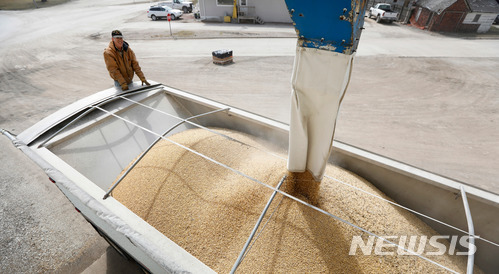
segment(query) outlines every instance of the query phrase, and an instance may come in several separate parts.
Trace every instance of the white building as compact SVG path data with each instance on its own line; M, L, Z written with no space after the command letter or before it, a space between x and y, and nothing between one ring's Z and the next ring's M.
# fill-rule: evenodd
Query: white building
M275 23L293 23L290 17L284 0L236 0L236 4L238 21L242 21L244 20L256 23L270 22ZM225 16L233 17L234 4L234 0L199 0L199 6L201 19L211 21L216 21L223 22Z

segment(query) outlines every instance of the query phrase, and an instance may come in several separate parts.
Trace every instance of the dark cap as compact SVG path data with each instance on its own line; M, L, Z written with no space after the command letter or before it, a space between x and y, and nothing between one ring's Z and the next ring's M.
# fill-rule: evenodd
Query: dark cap
M113 30L112 33L112 38L122 38L123 36L121 31L117 30Z

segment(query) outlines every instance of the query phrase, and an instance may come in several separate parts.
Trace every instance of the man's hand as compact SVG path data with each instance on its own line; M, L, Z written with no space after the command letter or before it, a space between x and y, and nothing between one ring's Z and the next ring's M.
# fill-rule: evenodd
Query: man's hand
M142 83L142 87L145 83L145 85L150 86L150 84L147 80L143 80Z
M128 85L125 83L121 85L122 91L124 91L128 90Z

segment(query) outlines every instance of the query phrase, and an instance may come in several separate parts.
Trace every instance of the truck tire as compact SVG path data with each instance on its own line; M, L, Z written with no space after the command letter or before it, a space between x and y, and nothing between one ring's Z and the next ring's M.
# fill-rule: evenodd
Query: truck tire
M188 8L184 6L182 9L185 15L186 14L187 14L189 10L188 9Z
M379 13L376 18L376 22L379 23L381 22L381 19Z
M370 20L372 18L372 14L369 10L368 17Z

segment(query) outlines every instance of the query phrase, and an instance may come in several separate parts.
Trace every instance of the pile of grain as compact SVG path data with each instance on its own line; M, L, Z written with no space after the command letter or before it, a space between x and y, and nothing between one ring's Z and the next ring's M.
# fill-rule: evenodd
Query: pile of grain
M229 272L269 198L272 190L164 140L151 150L113 192L114 197L165 235L217 272ZM358 230L279 194L271 205L259 231L275 209L274 214L238 269L245 272L346 272L350 273L403 272L429 273L443 270L415 256L363 256L359 249L356 256L348 255L353 236L361 235L366 240L368 235ZM312 196L294 183L305 178L291 175L284 183L281 189L348 221L379 235L436 235L438 234L413 215L391 205L328 179L324 179ZM275 187L282 177L287 174L286 161L258 149L263 146L263 140L256 141L246 135L233 131L217 130L241 142L234 141L201 129L193 129L175 135L169 138L256 179ZM380 196L387 197L368 182L354 174L334 166L327 166L326 174ZM429 257L445 266L458 271L466 271L466 257L445 255Z

